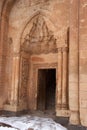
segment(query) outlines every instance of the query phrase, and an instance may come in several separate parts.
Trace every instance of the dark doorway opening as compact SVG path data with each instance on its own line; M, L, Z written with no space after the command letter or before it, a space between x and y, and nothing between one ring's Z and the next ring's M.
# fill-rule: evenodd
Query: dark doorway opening
M37 102L37 109L40 110L55 110L55 100L56 86L56 69L39 69L38 72L38 87Z

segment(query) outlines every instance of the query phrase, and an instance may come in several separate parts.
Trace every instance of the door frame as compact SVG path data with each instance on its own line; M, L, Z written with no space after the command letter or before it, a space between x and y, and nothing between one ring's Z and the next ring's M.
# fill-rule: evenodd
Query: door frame
M33 99L34 97L33 102L34 100L33 104L34 110L37 110L37 98L38 94L37 96L38 90L38 70L41 69L55 69L56 71L56 86L55 99L55 109L56 111L56 106L57 102L56 104L57 100L57 89L58 75L58 63L45 63L41 64L33 64L33 75L32 84L33 82L32 86L34 91L34 94Z

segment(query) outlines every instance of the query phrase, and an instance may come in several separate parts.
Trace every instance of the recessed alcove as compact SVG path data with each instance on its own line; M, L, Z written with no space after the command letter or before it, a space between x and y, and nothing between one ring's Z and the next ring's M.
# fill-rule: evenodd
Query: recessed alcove
M52 68L52 69L47 68L49 69L39 69L38 72L38 80L37 78L38 82L38 90L37 94L38 92L37 99L37 109L40 110L55 110L55 100L56 94L55 96L56 88L56 69Z

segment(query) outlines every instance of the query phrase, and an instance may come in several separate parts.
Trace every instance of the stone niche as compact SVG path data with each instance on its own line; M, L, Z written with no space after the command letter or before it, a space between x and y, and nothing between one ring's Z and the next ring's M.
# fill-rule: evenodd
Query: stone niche
M41 15L37 15L35 19L32 24L32 28L31 26L29 33L26 34L23 40L23 42L21 46L21 51L23 51L32 55L35 54L40 54L44 53L46 54L52 52L54 52L54 54L57 50L57 46L56 39L53 34L53 32L48 29L50 28L48 28L46 23L44 19Z
M18 86L13 86L11 93L11 98L12 96L9 107L10 106L8 109L8 105L5 105L5 109L8 110L12 111L33 110L49 110L51 109L55 111L57 116L63 116L67 117L69 116L68 103L68 28L65 32L65 36L56 36L55 33L53 25L50 20L49 20L44 16L40 13L39 13L33 17L26 25L23 31L21 36L20 49L20 53L18 57L14 58L14 65L18 65L16 68L18 69L13 72L17 71L17 76L14 77L14 73L13 75L13 79L18 78L19 82ZM15 83L18 80L14 80ZM16 93L13 92L15 91Z

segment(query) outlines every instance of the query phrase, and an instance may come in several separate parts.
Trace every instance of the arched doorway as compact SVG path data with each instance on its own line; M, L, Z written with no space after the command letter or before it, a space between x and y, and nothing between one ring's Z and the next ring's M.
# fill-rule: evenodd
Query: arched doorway
M62 109L66 110L68 109L68 105L67 94L68 96L67 89L67 61L68 47L66 43L65 46L62 46L58 47L58 44L54 34L49 28L45 19L39 12L28 24L25 28L21 38L21 47L20 52L19 54L15 54L13 61L14 61L13 68L15 69L12 74L13 76L12 89L11 93L12 91L11 105L14 105L12 109L21 111L24 110L32 110L43 109L39 107L40 105L40 101L39 99L38 101L38 97L43 98L39 96L42 94L42 90L38 91L42 88L40 86L38 90L38 84L42 84L40 80L38 80L40 76L38 75L44 75L46 76L42 76L44 81L47 85L45 85L46 89L44 89L45 93L46 96L41 100L45 100L45 104L43 101L44 106L43 104L44 109L50 109L55 109L56 113L59 113ZM54 81L49 84L47 83L51 80L48 78L46 82L44 78L48 77L50 77L48 75L52 76L50 78L54 80ZM54 86L55 87L46 87L51 84L57 84L52 86ZM51 103L52 102L53 103L54 101L53 107ZM48 74L46 72L48 69ZM18 83L18 86L15 84ZM48 93L46 92L51 91ZM50 92L52 91L53 93ZM51 97L53 98L48 98Z
M68 70L67 66L68 62L68 44L65 44L65 46L58 47L57 44L56 39L52 31L51 32L42 14L38 13L28 24L25 29L23 35L22 33L21 50L21 59L22 59L20 72L21 72L28 69L25 68L28 66L29 72L29 74L25 73L26 72L20 74L20 81L22 81L20 85L19 100L20 102L28 104L28 109L31 110L37 110L55 109L56 112L58 112L62 110L67 110L68 108L68 99L67 76ZM23 63L26 59L26 65L23 65ZM24 80L21 80L22 78L23 76L23 79L26 79L26 84ZM52 84L55 84L54 87L52 87ZM50 95L49 96L49 97L46 96ZM31 28L30 26L31 24ZM29 30L30 28L30 32ZM51 78L51 82L50 80ZM52 81L53 79L53 83Z

